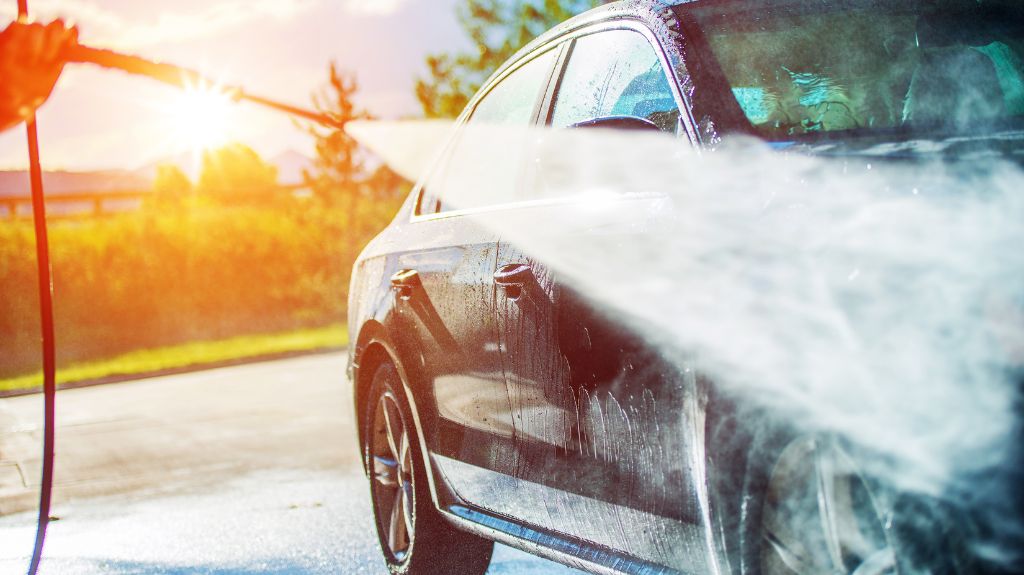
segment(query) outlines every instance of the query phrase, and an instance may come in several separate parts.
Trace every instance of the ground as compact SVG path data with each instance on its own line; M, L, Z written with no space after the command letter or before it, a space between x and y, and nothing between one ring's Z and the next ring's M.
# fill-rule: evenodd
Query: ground
M345 354L325 354L61 392L58 398L58 440L54 515L60 519L51 525L41 572L45 574L252 574L385 573L373 531L366 480L359 471L349 390L344 377ZM0 400L0 574L24 573L33 540L38 478L41 400L37 395ZM490 572L508 574L563 574L575 571L499 546Z

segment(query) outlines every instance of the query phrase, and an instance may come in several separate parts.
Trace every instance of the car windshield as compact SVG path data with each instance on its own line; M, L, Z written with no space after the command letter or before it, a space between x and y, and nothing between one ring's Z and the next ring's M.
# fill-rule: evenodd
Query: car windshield
M971 0L930 2L805 0L768 5L759 0L702 4L686 9L686 19L699 29L697 47L709 69L717 70L757 134L771 140L846 138L887 133L924 134L936 137L964 135L997 129L1020 128L1024 121L1024 33L1024 3Z

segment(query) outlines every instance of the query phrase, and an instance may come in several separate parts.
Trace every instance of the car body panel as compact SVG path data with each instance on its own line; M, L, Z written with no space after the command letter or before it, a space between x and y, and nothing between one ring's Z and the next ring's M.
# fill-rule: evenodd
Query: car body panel
M391 226L362 253L353 280L353 290L381 290L393 275L415 269L420 287L404 297L386 285L391 295L371 310L355 306L350 312L351 325L363 325L371 315L382 325L399 362L409 365L403 376L417 406L419 426L436 476L431 479L435 503L459 522L485 517L540 529L574 545L582 557L591 549L610 549L622 566L632 565L641 572L708 571L706 516L699 487L690 479L702 464L696 459L700 419L681 416L698 412L699 396L694 381L662 387L658 366L640 366L643 342L627 334L617 334L612 322L586 311L591 308L533 261L539 277L527 296L512 301L493 283L492 274L507 263L528 259L514 245L492 236L490 218L529 217L557 218L566 210L580 210L579 200L552 199L521 208L500 207L416 215L422 192L421 184ZM583 35L624 28L642 33L658 51L668 77L680 75L681 58L663 49L660 38L673 38L662 12L613 5L550 32L521 54L561 45ZM637 233L661 197L625 198L582 221L587 233ZM596 349L582 347L586 331L615 339ZM686 116L679 121L679 136L696 139L694 123ZM571 309L574 315L589 316L581 323L555 317ZM679 80L673 77L676 102L686 111ZM499 81L514 67L515 58L488 82ZM375 282L356 279L377 266ZM559 338L569 353L543 354L542 349L559 349ZM577 238L580 230L558 229L558 235ZM361 347L352 359L358 376ZM627 346L636 352L615 357ZM546 122L543 103L537 120ZM597 356L603 356L605 367L597 368ZM646 374L621 376L625 370Z
M657 573L719 573L731 571L712 511L706 412L708 390L689 358L661 359L654 343L630 328L629 318L609 317L571 287L571 278L559 278L514 241L490 230L526 228L545 234L548 247L564 242L569 254L598 234L629 242L640 234L647 241L670 232L675 205L659 194L606 197L602 199L546 197L436 213L418 208L425 198L421 183L391 225L359 256L351 294L373 294L369 301L352 304L348 324L360 331L352 358L358 395L364 353L376 342L385 347L403 379L430 468L433 503L456 525L510 545L596 572ZM535 112L535 124L544 126L551 117L556 88L576 38L618 29L638 31L655 46L681 112L675 134L701 152L718 146L722 133L753 133L736 99L724 98L722 74L690 55L703 38L687 16L685 2L626 1L609 4L562 24L526 46L494 74L456 123L456 133L492 85L511 74L526 59L545 49L559 50L556 66ZM408 269L418 271L420 286L410 297L397 296L388 279ZM531 158L522 165L522 186L543 187L543 158ZM495 283L495 273L520 278L506 286ZM729 511L738 516L746 502L736 499ZM829 144L814 154L842 149Z

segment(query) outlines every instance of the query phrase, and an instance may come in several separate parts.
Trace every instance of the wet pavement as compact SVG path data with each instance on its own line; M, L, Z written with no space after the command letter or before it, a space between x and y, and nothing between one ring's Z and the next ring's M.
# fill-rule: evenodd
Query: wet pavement
M207 492L125 502L122 497L104 497L62 506L60 522L52 523L41 573L54 575L203 574L219 575L278 574L386 574L373 533L365 481L356 475L331 472L267 471L225 482L220 488ZM24 573L33 534L34 513L0 519L0 573ZM539 575L577 573L571 570L499 545L490 572L497 574Z
M365 478L358 472L342 353L286 360L64 392L59 396L57 488L53 513L59 520L51 524L41 573L66 575L117 574L251 574L385 573L373 530ZM24 573L34 534L33 485L0 484L0 574ZM24 470L25 477L35 477L38 399L0 399L0 460ZM490 573L529 575L577 573L558 565L498 545Z

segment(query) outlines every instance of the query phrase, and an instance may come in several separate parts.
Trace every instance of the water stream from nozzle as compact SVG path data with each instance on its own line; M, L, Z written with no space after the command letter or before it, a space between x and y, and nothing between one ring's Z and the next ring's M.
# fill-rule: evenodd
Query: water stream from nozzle
M352 122L346 130L400 173L422 181L424 193L439 194L449 214L490 191L509 165L530 167L514 196L496 196L508 204L461 212L461 221L488 226L501 238L503 252L526 254L532 268L555 276L597 313L635 334L681 369L693 367L717 391L745 409L734 425L757 435L784 421L787 431L841 438L852 449L863 472L887 490L927 504L928 513L912 513L913 530L928 533L953 527L946 514L977 517L994 530L968 541L972 556L1021 573L1024 515L1016 497L1024 472L1019 453L1021 374L1024 369L1024 196L1024 169L994 150L964 155L825 154L775 149L759 141L730 136L714 149L695 150L690 144L661 134L592 129L533 129L465 124L453 138L446 126L421 122ZM427 161L446 140L453 142L440 170ZM953 145L942 141L910 142L924 151ZM471 142L472 154L460 155L460 142Z

